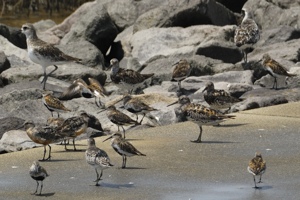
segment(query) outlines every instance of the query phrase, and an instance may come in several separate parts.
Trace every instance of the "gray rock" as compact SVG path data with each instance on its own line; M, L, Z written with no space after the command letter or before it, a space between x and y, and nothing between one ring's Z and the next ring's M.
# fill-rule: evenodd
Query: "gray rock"
M26 43L26 39L25 35L20 32L20 28L18 28L7 26L3 24L0 24L0 35L1 35L8 40L13 44L18 47L21 48L25 49L27 47ZM1 50L3 50L2 48Z
M15 130L22 127L22 125L25 121L26 120L16 117L4 117L6 118L1 118L0 121L0 139L1 139L3 134L8 131L13 130Z
M7 69L10 68L10 64L4 52L2 51L0 51L0 73L1 73Z

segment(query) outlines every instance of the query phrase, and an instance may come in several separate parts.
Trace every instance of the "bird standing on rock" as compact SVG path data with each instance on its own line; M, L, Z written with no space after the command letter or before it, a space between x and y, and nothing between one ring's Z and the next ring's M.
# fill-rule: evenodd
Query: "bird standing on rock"
M176 80L178 82L179 92L180 94L181 92L181 81L188 77L190 74L192 69L190 65L186 59L181 59L180 61L174 64L175 65L176 65L174 69L173 70L172 76L172 80Z
M56 71L58 67L56 65L72 62L80 63L82 59L75 58L65 54L53 45L45 42L41 40L37 37L36 31L33 25L29 23L27 23L22 26L21 30L23 34L25 34L26 38L28 54L29 57L33 62L38 64L42 66L44 74L44 77L41 83L43 83L43 89L45 89L46 82L49 75L50 75L55 71ZM47 74L46 72L46 68L52 65L55 67L51 72Z
M51 113L52 118L53 116L53 111L56 111L58 115L58 119L59 117L59 112L67 112L71 111L70 109L66 108L62 102L59 99L52 95L53 94L49 91L45 92L44 91L42 101L43 103L46 107Z

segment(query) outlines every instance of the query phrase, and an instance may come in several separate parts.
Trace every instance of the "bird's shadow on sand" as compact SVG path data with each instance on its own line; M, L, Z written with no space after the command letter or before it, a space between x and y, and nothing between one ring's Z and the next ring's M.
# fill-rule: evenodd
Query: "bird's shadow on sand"
M146 169L148 168L138 167L128 167L124 168L118 167L118 169L123 170L129 170L142 169Z
M256 190L266 190L271 189L274 187L272 186L262 186L260 187L256 188L252 187Z
M241 126L247 125L247 123L240 123L238 124L222 124L214 126L212 127L219 128L219 127L222 128L227 128Z
M47 197L54 196L55 192L51 193L42 193L41 195L37 194L33 194L36 196Z
M191 140L192 143L199 144L224 144L228 143L226 144L234 143L238 143L238 142L224 141L203 141L200 143L196 143L192 141Z
M78 161L81 159L52 159L50 160L38 160L41 162L59 162L74 161Z
M66 149L68 150L55 151L55 153L66 153L73 152L71 153L78 152L84 152L87 150L85 149L79 149L75 150L71 149Z
M124 188L133 188L135 187L134 184L126 183L128 184L116 184L106 183L102 183L97 187L102 187L113 188L117 189Z

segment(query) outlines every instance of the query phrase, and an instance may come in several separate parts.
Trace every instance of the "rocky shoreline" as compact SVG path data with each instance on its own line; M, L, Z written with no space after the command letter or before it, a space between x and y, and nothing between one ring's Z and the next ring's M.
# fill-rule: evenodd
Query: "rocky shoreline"
M202 91L207 81L215 82L215 88L226 90L232 95L243 100L231 107L230 112L236 112L256 108L298 101L300 97L299 77L293 77L286 82L285 77L278 79L279 90L272 90L273 78L262 69L261 63L257 63L264 53L268 53L292 73L299 74L300 46L299 16L300 6L292 1L285 1L284 4L277 0L268 1L250 0L246 1L243 7L250 9L261 31L261 38L250 50L247 64L243 64L243 55L240 49L233 42L234 31L240 20L240 14L222 4L222 1L207 0L173 1L140 1L130 0L102 1L98 0L84 4L60 24L56 24L50 20L40 21L34 24L41 39L50 43L57 44L58 48L70 55L82 59L84 65L78 64L70 64L60 65L58 69L48 80L47 89L53 91L58 95L66 89L75 79L92 77L100 81L112 95L103 99L107 106L122 98L122 92L110 81L108 65L111 58L119 58L121 67L137 70L143 73L156 73L151 81L146 84L141 98L159 111L152 112L153 117L159 120L159 125L167 125L175 122L174 107L165 107L176 100L177 83L171 81L173 64L182 58L186 58L192 67L191 75L181 83L184 93L196 102L200 102L205 104ZM31 120L44 125L51 114L43 105L41 99L42 86L38 80L42 75L41 67L31 61L27 56L25 36L17 31L21 27L9 27L0 23L0 131L0 152L3 153L31 148L37 146L27 136L21 125L25 120ZM79 111L83 110L94 115L99 119L107 133L116 131L117 127L108 120L104 112L98 113L99 109L94 103L94 99L76 98L63 103L74 112L62 114L65 118L73 116ZM153 123L149 120L136 129L146 128ZM92 134L96 131L90 129L88 135ZM119 102L115 105L119 107L123 104Z

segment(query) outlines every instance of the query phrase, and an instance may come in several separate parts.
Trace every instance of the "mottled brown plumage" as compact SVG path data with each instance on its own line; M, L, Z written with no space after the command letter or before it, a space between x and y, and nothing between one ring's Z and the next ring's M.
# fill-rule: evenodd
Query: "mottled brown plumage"
M49 92L45 92L43 95L42 101L43 103L46 107L51 113L51 114L53 118L53 111L57 112L59 118L59 112L67 112L71 111L70 109L66 108L62 102L57 98Z
M201 143L202 129L202 125L216 125L225 120L234 118L236 116L232 115L225 115L216 110L207 107L201 104L199 104L191 103L189 98L187 96L183 95L181 96L180 96L178 101L173 103L167 106L170 106L176 103L180 103L180 107L175 109L175 113L178 121L190 121L195 123L199 126L200 130L199 136L198 136L197 140L191 142Z
M129 94L131 94L133 90L137 88L142 86L145 80L153 76L154 74L155 73L147 74L142 74L136 71L129 69L124 69L119 67L119 62L118 60L114 58L115 59L111 59L110 64L111 70L110 77L113 83L114 83L119 87L122 89L127 90Z
M172 80L174 80L178 81L178 85L180 91L181 89L181 81L188 77L189 76L191 71L191 67L187 60L186 59L182 59L178 62L174 64L176 65L175 68L173 70L172 76Z
M104 142L107 140L111 139L111 145L116 152L120 155L121 155L123 159L122 168L126 168L127 155L129 157L137 155L138 156L146 156L146 155L137 150L131 143L127 141L123 138L122 137L121 133L114 133L114 134L103 141Z
M120 125L123 130L124 137L125 139L125 130L123 126L137 125L141 124L136 121L132 119L127 115L116 109L116 107L112 105L107 108L107 116L111 122L117 125L118 126L118 130L119 132L119 127Z
M257 183L261 183L262 174L265 173L266 169L266 163L263 159L260 152L256 152L255 157L249 161L249 164L247 168L249 173L251 173L253 175L255 186L255 188L258 188L256 184L255 176L260 176L259 182Z
M267 71L274 79L273 87L272 88L278 89L277 86L277 77L281 76L285 76L290 77L296 76L296 74L292 74L287 71L287 69L280 64L269 56L268 54L264 54L261 60L263 61L263 66L266 71L267 69Z

